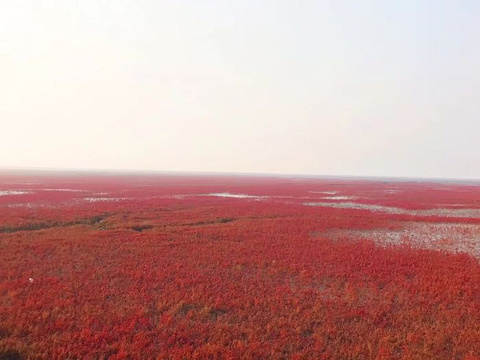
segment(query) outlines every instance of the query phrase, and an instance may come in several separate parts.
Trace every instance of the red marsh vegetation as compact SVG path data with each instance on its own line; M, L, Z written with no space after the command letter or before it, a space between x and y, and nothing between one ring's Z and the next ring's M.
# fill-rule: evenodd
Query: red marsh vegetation
M432 182L265 177L94 175L59 176L4 174L0 178L0 359L243 359L480 359L480 185Z

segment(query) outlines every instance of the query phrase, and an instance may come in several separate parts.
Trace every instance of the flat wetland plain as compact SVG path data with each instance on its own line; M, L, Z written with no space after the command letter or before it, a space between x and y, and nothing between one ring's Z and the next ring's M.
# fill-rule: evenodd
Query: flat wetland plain
M24 174L3 172L0 176L0 359L237 359L480 359L480 185L475 183L278 177L106 174Z

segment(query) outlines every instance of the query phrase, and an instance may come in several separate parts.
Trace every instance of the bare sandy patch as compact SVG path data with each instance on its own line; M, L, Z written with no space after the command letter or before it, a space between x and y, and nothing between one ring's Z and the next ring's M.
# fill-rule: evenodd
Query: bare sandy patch
M351 200L358 199L358 197L356 196L329 196L325 197L322 197L322 199L329 200Z
M93 203L96 202L112 202L126 200L133 199L131 198L124 197L118 198L98 197L86 197L88 198L83 198L84 201Z
M438 223L430 223L420 222L418 223L409 223L402 229L394 231L384 229L380 229L364 231L345 231L341 233L355 238L369 239L382 246L407 244L416 248L439 250L455 253L466 253L475 257L480 260L480 225L464 224Z
M334 195L338 193L338 191L309 191L309 193L317 194L330 195Z
M39 189L43 191L62 192L86 192L87 190L76 189L60 188L42 188L44 189Z
M0 191L0 196L7 196L22 195L30 194L34 193L30 191L16 190L2 190L4 191Z
M480 218L480 209L471 208L467 209L438 208L422 210L410 210L396 207L392 207L379 205L365 204L353 202L306 202L302 205L309 206L314 206L347 209L368 210L366 211L394 214L402 214L418 216L437 216L457 218Z
M230 198L249 199L265 199L269 197L267 196L262 196L243 194L239 194L224 192L222 193L216 193L202 194L199 196L208 196L217 197Z

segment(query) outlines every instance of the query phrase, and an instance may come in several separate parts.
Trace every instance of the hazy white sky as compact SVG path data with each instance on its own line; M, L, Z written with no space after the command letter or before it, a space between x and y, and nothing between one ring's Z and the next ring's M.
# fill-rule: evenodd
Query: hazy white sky
M480 2L475 0L330 1L243 0L239 1L83 0L79 1L1 0L0 5L0 167L28 167L257 172L353 175L480 178Z

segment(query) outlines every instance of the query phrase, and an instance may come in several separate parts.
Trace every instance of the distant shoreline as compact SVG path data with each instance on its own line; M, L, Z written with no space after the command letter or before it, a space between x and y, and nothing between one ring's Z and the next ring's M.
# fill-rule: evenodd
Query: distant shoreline
M331 175L309 174L258 173L236 172L208 172L164 170L142 170L120 169L66 169L44 168L6 168L0 168L0 176L7 175L24 175L47 176L87 176L91 175L112 176L198 176L225 177L241 177L264 178L312 179L333 180L385 181L394 182L409 182L459 184L480 186L480 179L466 178L446 178L424 177L406 177L384 176L352 175Z

